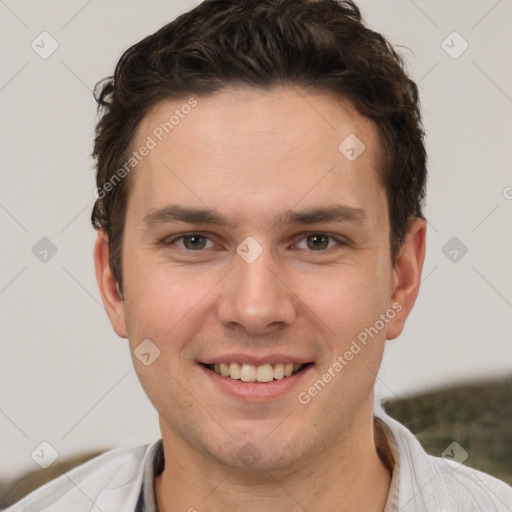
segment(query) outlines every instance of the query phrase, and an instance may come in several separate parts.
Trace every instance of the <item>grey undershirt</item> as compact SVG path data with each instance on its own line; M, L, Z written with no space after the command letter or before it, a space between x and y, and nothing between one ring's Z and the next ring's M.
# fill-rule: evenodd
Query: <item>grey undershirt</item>
M154 487L155 479L164 469L165 464L162 440L158 440L151 448L146 459L144 468L143 481L136 507L134 512L158 512ZM398 485L399 463L400 463L397 446L392 434L384 423L376 418L375 427L383 429L388 446L386 447L392 454L395 462L392 471L392 478L387 501L383 512L396 512L398 509Z

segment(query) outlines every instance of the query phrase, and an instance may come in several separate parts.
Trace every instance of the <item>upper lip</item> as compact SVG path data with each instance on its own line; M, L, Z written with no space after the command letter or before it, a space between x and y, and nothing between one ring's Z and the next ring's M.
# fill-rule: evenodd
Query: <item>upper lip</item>
M200 360L200 363L208 365L218 363L229 363L234 362L250 364L257 366L260 366L266 364L273 364L282 363L286 364L290 363L297 364L304 364L311 363L313 359L296 356L292 356L278 353L274 353L253 355L245 353L233 353L229 354L225 354L216 356L206 357Z

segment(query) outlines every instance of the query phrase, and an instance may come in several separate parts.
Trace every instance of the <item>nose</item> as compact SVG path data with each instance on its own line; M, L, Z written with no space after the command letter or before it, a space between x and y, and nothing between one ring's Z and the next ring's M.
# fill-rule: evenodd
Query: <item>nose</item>
M217 312L220 322L227 328L243 330L245 334L260 335L260 336L272 334L295 322L297 315L298 298L286 284L283 278L283 271L279 268L270 251L266 250L254 261L249 263L237 255L235 256L234 267L222 284Z

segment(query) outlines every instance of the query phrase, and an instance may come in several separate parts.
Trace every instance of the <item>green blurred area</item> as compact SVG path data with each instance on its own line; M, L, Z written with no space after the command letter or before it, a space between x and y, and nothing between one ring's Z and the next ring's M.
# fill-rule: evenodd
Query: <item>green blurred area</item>
M389 401L384 404L385 411L412 431L428 453L440 457L443 451L455 440L469 454L464 464L499 478L512 485L512 378L503 381L463 386L439 391L407 399Z
M428 453L440 457L443 451L455 440L469 454L464 464L490 474L507 482L512 485L512 377L498 382L455 387L410 398L384 402L386 412L406 426L414 433ZM0 482L0 508L5 508L38 487L102 452L91 452L54 463L48 469L32 471L12 480Z
M23 497L44 484L56 478L64 473L102 453L101 451L95 451L71 457L61 461L58 460L48 468L31 471L21 475L17 478L10 480L0 480L0 510L7 507L23 498Z

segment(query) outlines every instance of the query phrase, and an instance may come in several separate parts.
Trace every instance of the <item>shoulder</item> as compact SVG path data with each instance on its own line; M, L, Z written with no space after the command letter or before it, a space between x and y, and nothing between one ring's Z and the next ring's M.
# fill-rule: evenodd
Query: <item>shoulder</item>
M457 463L448 463L446 459L432 456L427 456L433 469L432 474L439 478L447 505L447 510L484 511L497 511L510 512L512 508L512 488L506 483L485 473Z
M96 508L105 512L117 510L134 510L141 487L145 459L151 447L150 444L138 447L120 448L107 452L64 474L36 490L6 510L6 512L56 512L73 510L74 512L89 511Z
M377 415L389 429L396 443L398 454L398 464L399 508L400 512L433 511L479 511L510 512L512 508L512 487L504 482L484 473L461 464L464 452L457 453L462 449L458 444L447 448L446 458L432 456L426 453L416 438L407 428L381 411Z

